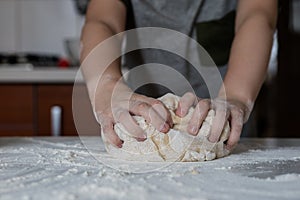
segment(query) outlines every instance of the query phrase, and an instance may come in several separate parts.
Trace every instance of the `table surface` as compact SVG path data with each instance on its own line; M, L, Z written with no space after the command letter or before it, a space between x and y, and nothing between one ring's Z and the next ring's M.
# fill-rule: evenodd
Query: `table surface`
M259 199L300 199L300 139L258 139L242 138L234 152L228 157L206 162L182 163L149 163L122 161L111 157L106 152L100 139L95 137L87 137L79 139L78 137L66 137L48 138L41 137L37 138L0 138L0 199L138 199Z

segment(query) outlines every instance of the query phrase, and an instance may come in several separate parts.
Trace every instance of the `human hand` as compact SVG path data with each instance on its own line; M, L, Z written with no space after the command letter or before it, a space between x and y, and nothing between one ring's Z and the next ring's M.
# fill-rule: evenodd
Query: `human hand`
M173 126L171 115L163 103L156 99L137 94L130 89L124 83L113 80L105 80L98 84L102 86L97 89L94 108L96 113L97 120L100 124L102 129L102 133L106 140L117 147L121 148L123 143L115 132L114 129L114 124L121 123L127 131L135 137L139 141L145 141L146 136L143 130L139 126L133 117L133 115L142 116L147 122L152 124L158 131L165 133Z
M208 140L213 143L218 142L225 124L228 119L231 127L230 135L226 144L226 149L231 150L235 147L239 140L243 125L248 119L252 109L252 105L248 106L242 102L237 100L225 99L217 98L212 100L208 99L200 99L191 93L185 93L180 100L176 113L179 117L183 117L187 114L190 107L195 106L195 110L189 123L188 128L189 133L196 136L198 132L210 109L216 110L215 114L216 113L209 136Z

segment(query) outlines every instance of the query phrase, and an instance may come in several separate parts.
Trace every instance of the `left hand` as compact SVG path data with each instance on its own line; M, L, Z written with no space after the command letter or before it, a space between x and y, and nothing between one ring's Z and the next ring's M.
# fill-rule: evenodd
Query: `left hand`
M230 124L231 129L229 137L225 147L229 150L232 150L236 145L239 141L243 125L248 119L252 109L252 106L248 106L244 103L240 101L232 99L225 99L217 98L212 100L208 99L200 99L191 93L187 93L181 97L176 113L179 117L183 117L187 114L190 107L195 106L194 112L188 126L188 130L191 135L196 135L198 132L210 109L214 109L216 113L208 140L213 143L218 142L224 126L228 119Z

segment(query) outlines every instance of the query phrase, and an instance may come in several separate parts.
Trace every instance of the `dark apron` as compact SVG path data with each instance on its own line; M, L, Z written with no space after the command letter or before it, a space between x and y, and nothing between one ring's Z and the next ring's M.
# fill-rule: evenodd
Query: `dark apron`
M222 66L227 64L231 45L234 34L234 12L230 12L235 10L236 4L235 0L170 0L131 0L131 2L127 2L128 18L127 28L150 27L159 27L166 28L181 32L197 40L203 46L213 59L222 72ZM128 69L147 63L158 63L170 66L174 69L179 72L188 80L195 92L200 97L208 97L205 84L201 76L185 59L166 51L155 49L143 49L131 52L125 55L123 61L123 66ZM160 96L170 91L163 86L156 84L149 84L139 88L136 92L149 96L156 97ZM163 74L155 74L155 72L146 72L142 75L152 80L157 83L157 79L165 78ZM132 88L135 88L136 81L136 77L129 73L127 81ZM127 43L133 42L136 38L132 37L127 39ZM186 92L186 88L182 88L182 94ZM138 40L144 40L140 36ZM180 89L180 82L178 86Z

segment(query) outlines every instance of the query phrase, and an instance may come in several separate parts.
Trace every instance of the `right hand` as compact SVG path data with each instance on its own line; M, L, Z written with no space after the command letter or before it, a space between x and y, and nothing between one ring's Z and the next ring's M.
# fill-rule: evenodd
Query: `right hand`
M215 116L213 120L208 140L213 143L218 142L222 133L224 127L227 120L229 121L231 128L228 140L226 143L226 148L231 151L237 144L239 140L242 131L243 125L248 119L250 114L253 107L253 103L244 103L238 100L229 97L225 98L219 97L215 99L201 99L191 93L187 93L179 100L179 105L176 111L176 115L180 117L186 116L191 106L195 106L193 114L189 122L188 128L188 132L192 135L197 135L201 127L202 123L205 119L210 109L215 110Z
M100 82L99 87L96 92L96 96L94 104L94 109L96 113L97 120L100 124L102 129L102 133L108 142L113 145L120 148L122 147L123 142L114 131L114 124L121 123L130 134L139 141L145 141L146 136L143 130L139 126L133 117L134 115L143 117L147 123L152 124L155 128L161 132L166 133L173 125L171 114L161 101L159 100L134 93L124 82L108 79Z

